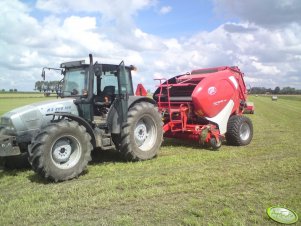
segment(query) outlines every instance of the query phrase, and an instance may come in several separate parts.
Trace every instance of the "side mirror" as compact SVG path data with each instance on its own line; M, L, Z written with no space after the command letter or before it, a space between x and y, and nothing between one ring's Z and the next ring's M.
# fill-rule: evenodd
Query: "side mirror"
M95 76L100 77L102 74L102 69L101 64L99 64L95 63L94 66L93 70L94 68L94 72Z
M42 75L43 80L45 80L45 70L43 68L42 72L41 77Z

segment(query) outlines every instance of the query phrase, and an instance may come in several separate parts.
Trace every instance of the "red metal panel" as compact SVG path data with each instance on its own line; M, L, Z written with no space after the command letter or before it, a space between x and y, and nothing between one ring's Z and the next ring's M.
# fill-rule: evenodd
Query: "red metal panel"
M147 96L147 91L146 90L141 83L137 85L137 88L135 94L137 96Z
M235 95L237 95L236 87L229 79L232 73L228 71L226 74L224 70L216 73L216 74L220 76L214 76L208 77L200 82L196 87L192 95L192 101L194 105L195 113L200 116L213 117L217 115L226 105L230 99L235 99Z

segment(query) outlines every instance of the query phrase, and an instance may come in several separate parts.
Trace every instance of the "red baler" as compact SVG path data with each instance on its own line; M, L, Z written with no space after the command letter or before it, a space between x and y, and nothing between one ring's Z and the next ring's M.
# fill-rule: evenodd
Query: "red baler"
M163 128L165 137L196 140L203 144L210 144L213 149L218 149L221 145L224 136L229 144L240 146L249 144L253 135L253 126L250 119L241 115L246 107L247 91L243 78L243 74L238 67L225 67L210 68L195 70L190 73L179 75L169 79L157 79L160 83L153 96L154 100L157 102L158 108L162 116L164 125Z

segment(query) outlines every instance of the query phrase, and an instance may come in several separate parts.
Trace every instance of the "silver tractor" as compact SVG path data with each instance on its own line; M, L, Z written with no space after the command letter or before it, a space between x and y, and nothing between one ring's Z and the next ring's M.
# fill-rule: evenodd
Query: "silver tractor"
M90 65L82 61L67 62L60 65L63 76L61 98L32 104L12 110L1 117L0 128L0 156L7 166L12 166L16 167L29 162L35 172L48 179L56 182L68 180L78 176L83 172L91 158L91 151L114 149L118 150L125 159L134 161L151 159L156 156L162 142L163 133L161 117L157 110L155 101L147 97L133 95L133 89L131 71L136 69L132 66L125 66L123 61L118 65L93 63L93 58L90 53ZM42 75L45 80L45 71L43 70Z

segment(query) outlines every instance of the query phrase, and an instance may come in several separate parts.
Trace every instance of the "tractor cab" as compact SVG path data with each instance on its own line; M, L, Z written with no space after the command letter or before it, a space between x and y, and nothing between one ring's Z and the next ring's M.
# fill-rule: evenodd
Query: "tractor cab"
M115 100L117 101L118 109L122 109L124 117L126 117L127 109L127 103L128 97L134 95L133 91L131 71L136 68L133 66L125 66L123 61L118 65L93 63L92 55L90 58L90 64L86 64L84 60L80 61L67 62L60 65L64 77L61 84L62 89L60 97L65 98L75 98L74 102L78 107L80 117L82 117L90 123L99 121L102 118L105 122L108 111ZM41 74L45 79L45 72Z
M83 100L89 96L89 91L94 91L91 93L97 102L103 102L112 101L116 95L120 94L119 88L121 88L121 93L128 93L128 95L133 95L133 90L131 76L131 71L134 67L133 66L127 67L123 65L123 61L120 65L104 64L98 64L97 62L93 65L92 72L93 73L89 73L89 65L81 63L85 61L78 61L79 66L75 66L75 62L72 62L71 67L66 63L60 64L63 69L62 73L64 76L62 87L62 92L61 97L73 97L78 98ZM92 88L89 83L89 82L91 79L93 82ZM120 82L121 87L118 87Z

